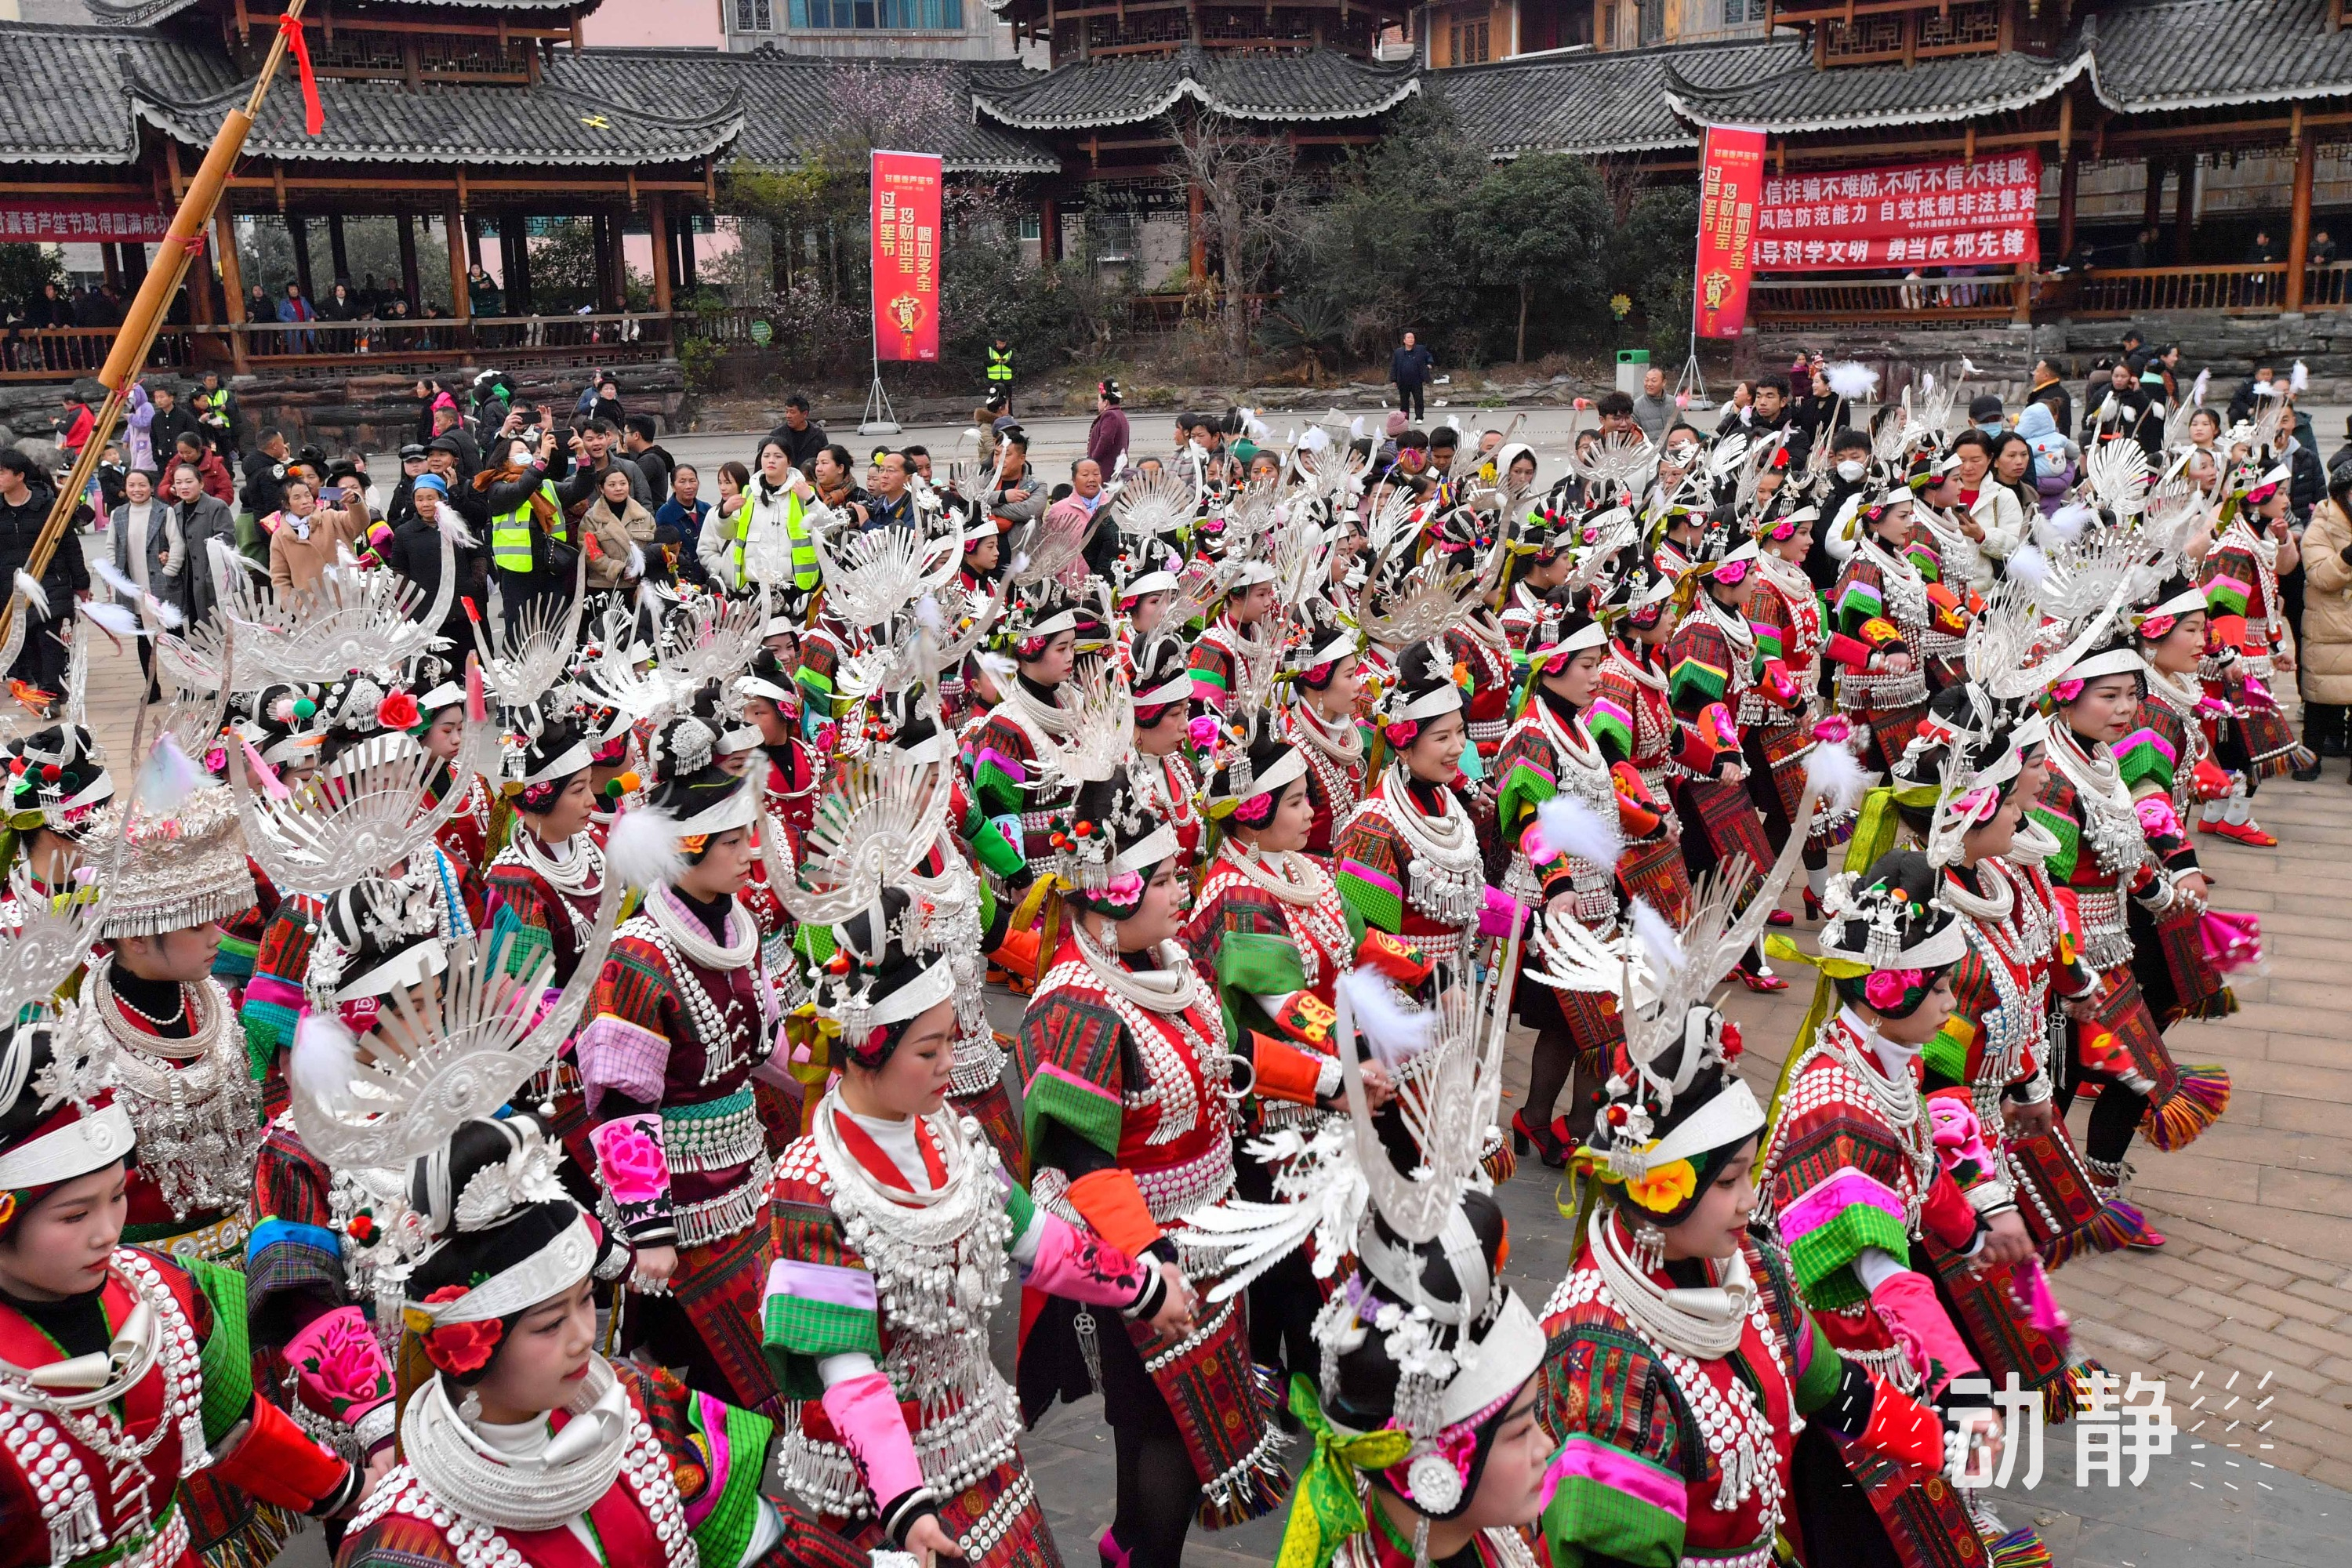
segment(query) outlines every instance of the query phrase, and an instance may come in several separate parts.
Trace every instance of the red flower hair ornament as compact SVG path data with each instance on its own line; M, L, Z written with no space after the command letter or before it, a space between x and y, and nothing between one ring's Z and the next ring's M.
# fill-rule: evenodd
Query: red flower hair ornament
M440 1371L460 1375L479 1370L489 1363L503 1335L503 1326L498 1319L445 1324L417 1330L421 1345L428 1360ZM467 1293L467 1288L454 1284L438 1289L425 1298L425 1305L434 1306L458 1300ZM413 1315L410 1327L416 1328L415 1320L425 1314Z

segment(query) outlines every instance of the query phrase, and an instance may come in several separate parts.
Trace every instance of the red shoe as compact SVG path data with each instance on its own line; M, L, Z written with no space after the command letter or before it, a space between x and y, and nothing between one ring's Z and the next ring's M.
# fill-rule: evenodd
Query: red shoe
M1794 916L1787 910L1776 908L1768 914L1767 925L1781 929L1794 925Z
M1551 1127L1539 1128L1529 1124L1524 1108L1513 1113L1510 1127L1512 1145L1516 1153L1525 1155L1532 1148L1546 1168L1558 1169L1565 1167L1569 1152Z
M1763 994L1775 993L1788 989L1789 983L1776 974L1766 972L1752 971L1744 964L1734 969L1732 973L1750 992Z
M1822 911L1821 901L1811 887L1807 886L1801 890L1805 917L1808 921L1818 921L1822 919Z
M2244 823L2235 824L2225 822L2215 825L2210 830L2221 837L2249 847L2275 847L2280 841L2250 820Z
M2126 1244L2127 1249L2153 1251L2160 1249L2165 1246L2168 1238L2152 1227L2148 1227L2141 1235Z

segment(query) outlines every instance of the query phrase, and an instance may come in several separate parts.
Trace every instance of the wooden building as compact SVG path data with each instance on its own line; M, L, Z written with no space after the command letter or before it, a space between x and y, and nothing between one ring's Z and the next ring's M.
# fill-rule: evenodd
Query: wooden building
M1382 41L1442 14L1391 0L1003 0L1000 15L1051 64L901 58L856 67L777 50L581 49L578 23L596 0L319 0L303 20L325 108L325 134L309 137L290 79L271 95L228 194L234 214L284 215L300 280L314 298L343 268L337 235L352 217L389 215L417 249L446 247L454 276L488 246L507 282L504 317L479 321L462 285L396 344L406 362L462 363L487 344L504 361L609 362L671 353L672 291L693 265L682 219L712 212L730 166L792 164L830 136L844 113L842 69L907 73L907 100L930 106L891 128L894 141L942 153L950 174L1010 184L1038 213L1038 250L1050 258L1083 221L1107 263L1128 262L1139 293L1161 280L1158 264L1202 268L1202 226L1173 166L1170 120L1205 117L1296 145L1307 171L1374 138L1414 96L1443 96L1468 137L1497 160L1550 152L1593 157L1640 181L1690 181L1706 126L1761 127L1775 171L2036 151L2043 165L2039 264L1990 277L1765 276L1752 299L1768 331L2024 330L2158 314L2231 327L2347 307L2352 279L2313 234L2352 218L2352 0L1767 0L1768 36L1678 47L1578 50L1430 70ZM85 28L0 24L0 74L17 86L0 105L0 202L135 202L167 209L277 28L277 0L91 0L104 23ZM250 322L233 248L216 242L165 352L288 374L349 356L358 327ZM555 216L593 224L604 308L583 317L533 311L525 226ZM621 237L625 228L655 237L654 310L624 310ZM1118 227L1160 235L1160 247L1103 237ZM125 244L111 258L127 278L146 252ZM0 375L57 373L39 356ZM2275 258L2250 245L2267 225Z

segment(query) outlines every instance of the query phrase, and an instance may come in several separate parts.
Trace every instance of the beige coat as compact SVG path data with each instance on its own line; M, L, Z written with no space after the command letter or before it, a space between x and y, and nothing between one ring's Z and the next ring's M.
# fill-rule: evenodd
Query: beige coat
M583 515L581 527L594 539L598 550L587 566L587 583L592 589L609 590L644 574L643 561L635 574L628 571L633 544L641 552L651 552L656 528L651 512L633 498L626 502L624 513L616 518L604 498L599 494Z
M336 563L339 546L347 545L355 555L366 539L368 521L363 500L349 511L321 506L315 509L307 521L307 537L299 537L296 521L281 512L270 535L269 563L271 583L279 600L314 587L324 569Z
M2347 567L2342 552L2352 545L2352 523L2331 500L2316 506L2301 542L2305 595L2299 655L2301 689L2305 700L2332 705L2352 705L2352 567Z

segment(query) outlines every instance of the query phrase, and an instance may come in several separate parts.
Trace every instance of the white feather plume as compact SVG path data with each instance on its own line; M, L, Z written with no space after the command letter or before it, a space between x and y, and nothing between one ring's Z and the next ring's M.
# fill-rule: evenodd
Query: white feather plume
M354 1108L350 1088L360 1076L357 1040L350 1027L331 1010L307 1012L298 1023L287 1072L292 1092L309 1101L347 1115Z
M453 506L442 506L436 515L436 523L439 532L456 547L474 547L478 542L461 513Z
M1825 799L1830 811L1840 812L1851 809L1860 799L1870 776L1846 747L1824 742L1815 745L1806 757L1807 787L1811 793Z
M1961 373L1963 377L1974 376L1980 374L1978 369L1964 354L1960 361Z
M608 870L626 888L647 889L658 882L669 882L688 868L676 838L677 819L667 813L648 807L624 810L612 828L605 851Z
M1538 837L1549 856L1572 855L1603 868L1612 869L1623 852L1622 838L1614 823L1604 818L1574 795L1556 795L1540 805L1538 815Z
M1413 1006L1385 974L1368 965L1359 966L1339 977L1338 984L1345 990L1354 1024L1380 1061L1393 1069L1426 1048L1434 1039L1438 1021L1434 1013Z
M2076 503L2062 507L2047 520L2044 528L2049 536L2058 542L2071 544L2080 538L2086 528L2095 520L2096 514L2090 507Z
M1660 973L1683 970L1687 962L1678 936L1673 927L1646 900L1637 897L1630 904L1631 920L1635 933L1654 970Z
M15 589L21 595L33 616L47 620L50 612L49 599L41 584L20 568L15 574Z
M187 754L172 733L164 732L142 765L139 788L139 804L142 811L160 816L173 813L200 788L206 787L207 776Z
M1849 401L1865 400L1874 394L1880 379L1879 374L1858 363L1850 361L1838 363L1828 367L1826 376L1833 395Z
M1922 372L1919 381L1920 393L1923 398L1933 394L1937 384L1932 372Z
M137 618L131 610L119 604L93 600L79 605L80 613L118 637L136 637L140 629Z
M2046 580L2049 567L2047 558L2038 546L2029 543L2019 546L2008 558L2005 567L2007 576L2022 584L2037 586Z
M2290 380L2290 391L2299 395L2307 391L2309 379L2306 364L2299 359L2293 364Z
M2211 372L2210 368L2200 370L2192 386L2188 402L2193 407L2203 404L2210 381Z

